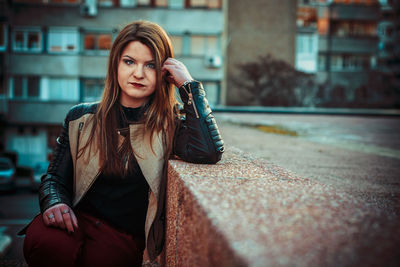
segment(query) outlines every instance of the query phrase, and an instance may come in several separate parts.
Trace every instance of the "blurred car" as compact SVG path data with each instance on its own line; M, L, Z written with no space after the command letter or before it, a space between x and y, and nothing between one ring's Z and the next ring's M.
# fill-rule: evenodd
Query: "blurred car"
M12 162L9 158L4 157L0 157L0 190L3 191L11 191L15 190L16 186L15 184L16 178L15 180L16 174L16 170Z
M16 166L16 187L19 189L24 189L26 188L31 189L33 184L34 179L33 176L33 168L26 166Z
M47 171L49 163L47 162L43 162L35 165L34 170L32 188L35 192L36 191L38 190L41 182L41 178Z

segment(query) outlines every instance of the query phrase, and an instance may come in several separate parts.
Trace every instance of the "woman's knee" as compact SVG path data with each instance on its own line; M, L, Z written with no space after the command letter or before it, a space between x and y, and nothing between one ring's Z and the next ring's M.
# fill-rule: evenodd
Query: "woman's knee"
M76 231L72 234L68 234L65 230L48 227L43 223L41 216L37 216L27 229L23 247L25 260L31 266L45 266L46 264L56 266L67 266L72 264L76 261L83 242L82 234L78 231Z

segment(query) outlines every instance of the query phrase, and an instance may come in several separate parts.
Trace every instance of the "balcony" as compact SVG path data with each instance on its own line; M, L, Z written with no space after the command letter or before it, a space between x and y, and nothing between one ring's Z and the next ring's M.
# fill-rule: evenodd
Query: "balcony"
M379 5L360 5L338 4L332 4L329 6L325 6L319 9L318 13L319 17L329 18L331 20L358 20L371 21L375 21L379 20L380 16L380 9Z
M38 125L45 124L61 124L70 108L77 103L75 102L57 102L53 101L49 102L38 101L28 100L8 100L8 110L6 115L6 119L9 124L34 124Z
M14 75L26 75L51 76L55 76L74 77L78 76L89 77L105 77L107 62L107 56L97 55L98 56L73 55L59 54L61 55L51 54L23 54L15 53L10 55L10 63L11 61L9 72Z
M378 37L334 37L320 36L318 41L319 51L323 52L327 51L339 53L354 53L356 54L367 53L367 54L376 52L378 48Z

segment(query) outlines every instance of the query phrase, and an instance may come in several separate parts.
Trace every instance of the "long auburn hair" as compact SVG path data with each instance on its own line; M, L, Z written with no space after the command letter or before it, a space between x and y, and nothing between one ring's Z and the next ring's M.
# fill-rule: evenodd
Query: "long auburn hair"
M99 150L100 162L101 169L104 173L113 174L121 174L121 170L125 170L126 162L120 159L129 157L133 152L131 148L129 140L129 134L126 138L121 150L118 150L118 136L117 129L119 126L118 119L122 111L122 108L119 101L121 90L118 81L118 67L123 51L128 44L133 41L138 41L147 46L152 52L155 60L156 78L156 89L142 108L145 109L140 134L150 138L149 141L151 145L153 134L161 132L166 142L166 152L168 156L171 151L173 135L175 127L174 122L174 108L177 101L173 84L169 83L162 77L161 70L162 65L166 59L173 56L173 50L170 39L164 30L157 24L147 21L135 21L125 26L120 32L113 43L108 60L108 67L104 90L94 118L93 125L90 136L85 146L81 149L79 154L82 155L84 150L93 145ZM98 134L98 144L93 144L95 134Z

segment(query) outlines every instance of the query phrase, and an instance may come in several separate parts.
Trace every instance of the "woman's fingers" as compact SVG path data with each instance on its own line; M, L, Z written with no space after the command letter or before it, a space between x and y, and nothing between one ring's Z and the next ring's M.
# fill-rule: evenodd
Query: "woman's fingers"
M48 210L44 212L42 217L44 222L46 226L51 226L55 225L56 222L54 212L53 214L53 209L48 209Z
M173 83L178 87L182 86L183 83L189 80L193 80L185 65L181 62L173 58L168 58L164 63L162 69L163 75L168 75L167 73L171 74L165 78L169 81Z
M48 215L44 214L42 216L43 221L46 226L49 226L50 225L50 221L49 220Z
M64 221L65 226L68 232L70 233L74 232L74 229L71 216L71 212L69 208L66 208L61 211Z
M74 213L70 207L68 205L64 204L58 204L46 210L43 214L43 220L45 224L45 225L59 228L64 229L65 229L69 232L74 232L74 227L78 229L78 224L77 219Z
M54 210L54 214L56 221L57 228L58 227L62 229L65 229L66 228L65 226L63 217L61 212L59 208L58 208Z
M76 229L78 229L78 221L73 211L71 209L70 213L73 225L75 228Z

